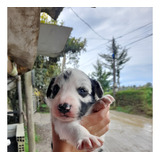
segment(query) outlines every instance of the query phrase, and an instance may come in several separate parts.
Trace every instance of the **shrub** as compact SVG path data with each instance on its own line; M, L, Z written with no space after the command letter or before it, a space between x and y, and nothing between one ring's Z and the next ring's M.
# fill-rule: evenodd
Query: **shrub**
M148 116L152 116L152 88L144 87L146 88L134 89L130 89L122 91L118 91L115 98L116 100L116 107L111 107L111 109L115 109L121 111L129 113L139 114L143 114Z

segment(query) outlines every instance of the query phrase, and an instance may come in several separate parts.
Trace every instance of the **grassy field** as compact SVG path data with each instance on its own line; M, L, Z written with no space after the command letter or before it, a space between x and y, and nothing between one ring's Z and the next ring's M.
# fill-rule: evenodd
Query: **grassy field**
M116 100L116 107L111 106L111 109L128 113L143 115L145 116L152 117L152 88L144 87L143 88L135 89L130 89L122 91L118 91L115 98ZM111 94L112 96L112 93L105 93L107 94Z

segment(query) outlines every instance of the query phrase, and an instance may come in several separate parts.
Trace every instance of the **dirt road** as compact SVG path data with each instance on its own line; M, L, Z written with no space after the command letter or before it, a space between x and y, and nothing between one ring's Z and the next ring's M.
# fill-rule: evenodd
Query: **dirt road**
M104 151L109 152L151 152L152 150L152 119L134 115L124 113L115 111L110 111L110 116L111 120L110 124L110 128L105 137ZM51 129L50 118L50 114L45 114L35 113L34 118L37 133L40 137L40 141L36 144L36 150L39 152L50 152L51 150L51 145L50 147L51 141Z
M111 122L110 123L110 128L108 132L105 137L105 141L104 150L108 152L151 152L152 150L152 119L143 117L141 116L133 115L120 112L112 111L110 113Z

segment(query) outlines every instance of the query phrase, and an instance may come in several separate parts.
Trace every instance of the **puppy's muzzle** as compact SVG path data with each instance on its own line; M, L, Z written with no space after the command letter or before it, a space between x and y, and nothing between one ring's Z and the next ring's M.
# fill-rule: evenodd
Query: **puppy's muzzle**
M62 113L64 114L70 111L71 107L72 106L66 103L63 104L59 104L58 106L58 110Z

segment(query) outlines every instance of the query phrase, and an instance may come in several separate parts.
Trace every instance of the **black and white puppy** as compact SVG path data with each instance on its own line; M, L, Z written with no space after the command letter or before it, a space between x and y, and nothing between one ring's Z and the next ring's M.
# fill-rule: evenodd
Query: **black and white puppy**
M79 70L75 69L68 69L57 77L52 79L49 85L47 92L47 97L46 101L48 106L50 107L52 124L54 123L56 133L59 135L60 139L65 140L69 143L73 145L78 149L89 151L93 150L97 148L101 147L103 140L99 137L90 134L88 130L81 125L80 124L80 120L82 116L87 115L91 113L93 104L99 99L103 97L103 91L100 83L95 80L91 79L83 72ZM113 96L108 95L111 104L114 100Z

